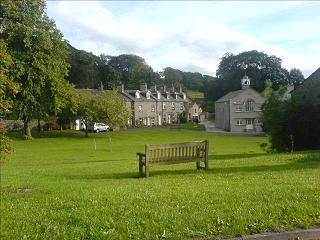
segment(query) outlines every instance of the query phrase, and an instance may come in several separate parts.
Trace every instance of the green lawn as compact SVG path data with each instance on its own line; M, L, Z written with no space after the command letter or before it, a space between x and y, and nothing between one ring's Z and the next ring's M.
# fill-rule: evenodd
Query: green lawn
M247 137L218 135L199 131L181 130L160 130L144 129L113 133L102 133L85 138L75 132L52 132L32 141L14 140L16 151L7 162L1 164L1 239L181 239L214 235L221 236L235 236L261 232L320 226L320 151L267 155L260 149L259 144L267 141L266 137ZM203 139L210 139L209 158L209 171L196 171L194 163L160 166L151 168L149 179L139 179L136 152L143 151L145 143L172 143ZM109 146L109 136L112 140L112 153ZM95 138L97 149L92 148Z
M199 92L188 90L187 92L187 96L193 99L202 99L204 98L204 94L203 92Z

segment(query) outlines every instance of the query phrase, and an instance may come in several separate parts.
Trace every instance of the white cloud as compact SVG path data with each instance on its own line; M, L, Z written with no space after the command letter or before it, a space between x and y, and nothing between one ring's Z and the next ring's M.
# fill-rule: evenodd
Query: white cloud
M65 33L67 39L77 47L98 54L102 53L115 55L129 53L140 55L156 70L169 66L187 71L198 71L202 73L214 75L221 57L227 52L237 53L254 49L278 56L283 59L284 66L289 69L294 67L299 68L307 73L319 67L316 57L320 55L319 45L312 45L304 51L290 50L274 43L266 43L271 39L285 39L286 33L277 31L277 34L266 35L259 37L243 30L237 30L236 24L232 25L228 21L222 22L225 7L231 5L231 2L215 4L217 10L212 12L213 17L203 16L201 12L197 14L181 16L176 14L170 18L171 14L167 13L164 23L160 24L156 19L161 19L162 10L158 8L153 19L150 6L146 8L148 19L142 18L144 8L120 16L116 16L100 2L63 2L48 2L49 15L55 19L59 28ZM247 8L242 4L232 2L233 7L229 13L231 19L243 19L273 13L269 3L251 3L261 7L253 13L251 4ZM285 2L278 5L277 11L282 11L302 4ZM187 8L196 7L193 3L186 2L187 9L180 10L188 14ZM248 9L247 13L241 13L240 9ZM177 8L174 3L163 3ZM241 14L236 15L237 7ZM292 38L294 30L288 35ZM299 28L305 26L300 23ZM156 3L160 7L162 3ZM135 15L139 13L139 18Z

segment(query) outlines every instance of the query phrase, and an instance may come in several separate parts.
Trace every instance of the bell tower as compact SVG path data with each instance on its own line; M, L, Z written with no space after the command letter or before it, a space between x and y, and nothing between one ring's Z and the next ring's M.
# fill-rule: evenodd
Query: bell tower
M244 75L244 76L241 80L242 89L245 89L250 88L250 80L248 76L246 75Z

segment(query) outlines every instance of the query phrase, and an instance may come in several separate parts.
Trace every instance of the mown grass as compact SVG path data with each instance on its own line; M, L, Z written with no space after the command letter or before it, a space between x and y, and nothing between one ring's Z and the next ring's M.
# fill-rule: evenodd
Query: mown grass
M190 123L181 124L180 123L179 128L183 129L190 130L205 131L205 126L201 124L197 124L192 122Z
M210 236L234 236L260 232L312 227L320 224L320 151L267 155L258 146L268 140L264 137L251 137L229 136L196 131L144 129L114 133L92 134L89 139L76 132L56 132L46 133L31 141L13 140L16 151L7 162L1 164L1 239L180 239ZM149 179L139 179L136 152L143 151L145 143L173 143L203 139L210 139L209 160L210 171L196 171L193 163L152 167ZM110 137L112 141L112 153L110 147ZM95 140L97 149L93 150Z

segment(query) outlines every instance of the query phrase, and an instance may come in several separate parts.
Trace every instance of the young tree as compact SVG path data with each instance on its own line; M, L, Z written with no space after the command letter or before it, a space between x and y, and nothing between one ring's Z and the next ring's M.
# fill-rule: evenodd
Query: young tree
M85 135L88 136L88 127L93 125L96 122L105 122L113 128L122 127L126 126L131 115L131 112L127 109L123 100L119 98L116 91L111 91L99 93L95 93L95 94L90 91L80 90L78 93L79 104L78 108L77 115L85 125Z
M45 0L26 0L16 1L2 0L2 8L3 30L1 34L7 45L9 53L12 57L13 63L10 74L19 85L20 90L15 99L14 108L17 112L19 117L24 123L24 134L31 139L30 122L35 118L42 118L49 115L58 113L63 107L66 102L64 89L68 88L68 82L64 79L68 71L68 65L66 61L68 53L67 45L63 38L62 34L56 27L53 20L49 19L44 11L45 7Z

